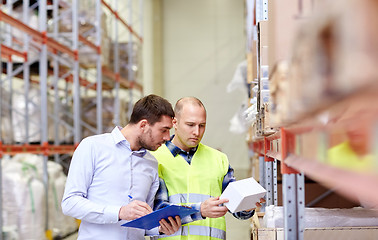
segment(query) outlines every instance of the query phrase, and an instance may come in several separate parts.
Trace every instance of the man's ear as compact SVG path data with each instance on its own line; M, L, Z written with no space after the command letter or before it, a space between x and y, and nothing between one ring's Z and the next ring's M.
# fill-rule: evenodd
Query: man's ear
M148 124L148 121L145 119L143 119L139 121L139 128L144 131L144 130Z
M174 127L175 127L178 121L176 117L174 117L172 121Z

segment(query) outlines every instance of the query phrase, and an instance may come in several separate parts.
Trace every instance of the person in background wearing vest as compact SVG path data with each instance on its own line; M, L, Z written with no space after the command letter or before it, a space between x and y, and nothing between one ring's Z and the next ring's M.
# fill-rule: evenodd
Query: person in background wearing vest
M181 225L179 216L175 218L170 217L169 221L161 220L160 226L149 231L135 228L128 228L120 226L128 221L138 218L152 212L154 198L159 185L158 164L156 160L147 150L155 150L170 138L169 131L172 127L172 121L174 114L171 104L165 99L155 95L149 95L136 102L129 123L123 128L116 126L112 132L88 137L81 141L74 153L70 166L62 202L63 213L81 220L78 237L79 240L102 240L106 239L117 240L144 240L146 235L159 235L159 233L171 234L177 231Z
M159 171L160 185L155 198L155 210L165 207L171 204L182 204L187 205L199 210L199 212L187 217L181 219L182 226L177 232L170 236L164 235L156 238L179 239L194 239L198 240L209 239L226 239L226 225L224 216L228 210L223 204L229 200L225 199L219 199L219 197L230 182L235 181L233 170L230 166L227 156L219 151L200 143L205 131L206 123L206 111L204 106L200 100L194 97L186 97L177 101L175 108L175 117L173 121L173 125L175 130L175 135L155 152L150 152L157 158L159 165ZM241 219L247 219L253 216L254 209L251 210L234 213L235 217ZM261 206L261 203L256 203L257 208Z

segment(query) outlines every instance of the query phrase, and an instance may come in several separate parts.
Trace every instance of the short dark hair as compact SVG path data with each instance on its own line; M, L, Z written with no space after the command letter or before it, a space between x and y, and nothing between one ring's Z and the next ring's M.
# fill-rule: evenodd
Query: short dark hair
M157 122L160 121L162 116L168 116L174 119L174 112L170 103L165 99L159 96L152 94L144 97L137 101L134 106L133 111L130 118L130 124L137 124L140 120L145 119L147 120L149 124L153 125Z

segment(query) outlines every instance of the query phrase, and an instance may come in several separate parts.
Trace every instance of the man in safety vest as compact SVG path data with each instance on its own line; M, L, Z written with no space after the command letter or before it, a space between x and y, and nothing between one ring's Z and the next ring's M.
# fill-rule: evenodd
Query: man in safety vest
M160 181L160 185L156 195L154 209L159 209L171 204L189 205L198 210L199 212L181 219L183 225L177 232L169 236L163 235L159 238L176 239L192 239L199 240L206 239L210 240L215 239L226 239L226 227L224 215L227 213L228 209L221 205L229 200L225 199L219 199L219 197L230 182L235 181L233 170L230 166L227 156L219 151L200 143L205 131L206 123L206 111L204 106L200 100L194 97L186 97L177 101L175 108L175 117L173 121L173 125L175 129L175 135L156 151L151 153L157 158L159 164L158 168ZM247 219L253 216L254 209L235 213L234 216L240 219ZM261 206L259 202L255 206Z

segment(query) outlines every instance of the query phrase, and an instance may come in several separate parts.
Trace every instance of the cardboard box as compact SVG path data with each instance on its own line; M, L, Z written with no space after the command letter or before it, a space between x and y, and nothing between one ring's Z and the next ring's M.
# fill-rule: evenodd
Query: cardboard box
M268 45L269 41L268 26L268 21L261 21L258 23L259 35L258 43L259 47L259 52L260 66L268 66ZM263 76L260 72L260 78L266 76Z
M256 208L256 202L260 202L260 198L263 198L266 193L266 191L255 179L251 178L241 180L230 183L220 197L220 199L225 199L223 198L229 199L229 202L224 204L232 213L236 212Z
M264 118L263 119L263 135L266 136L270 135L278 131L279 131L279 129L275 127L273 127L271 120L271 103L264 103L263 108L263 114Z
M255 153L251 156L250 161L250 176L259 181L259 173L260 175L259 168L259 154Z
M299 9L297 0L273 0L268 2L268 10L269 17L268 25L269 44L268 42L269 50L269 62L268 66L274 66L278 62L284 60L289 60L291 54L293 39L297 30L298 25L302 21L297 17L300 15L298 11Z
M250 84L257 80L257 64L256 45L256 41L254 40L252 44L253 50L253 52L248 53L247 56L247 83L251 83Z

